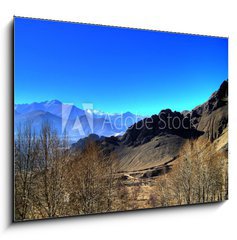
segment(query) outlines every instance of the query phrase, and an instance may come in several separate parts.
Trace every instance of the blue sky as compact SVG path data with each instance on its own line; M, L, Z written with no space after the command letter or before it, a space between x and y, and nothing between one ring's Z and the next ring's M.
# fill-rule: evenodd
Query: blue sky
M170 108L178 111L189 110L207 100L212 93L217 90L221 83L228 78L228 40L224 38L209 37L141 30L51 21L20 18L14 18L15 36L15 62L14 66L15 86L15 103L25 103L38 102L55 99L68 103L73 103L80 107L85 103L93 103L95 109L113 113L130 111L144 115L158 114L161 109Z

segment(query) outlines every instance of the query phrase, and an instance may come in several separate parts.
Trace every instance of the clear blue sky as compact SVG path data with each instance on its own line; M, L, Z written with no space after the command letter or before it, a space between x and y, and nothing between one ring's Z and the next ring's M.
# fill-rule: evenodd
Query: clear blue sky
M80 107L83 102L94 103L94 108L108 112L124 112L129 111L145 115L150 115L156 113L165 108L181 111L185 109L189 110L207 100L211 93L216 90L222 82L228 78L228 40L224 38L208 37L140 30L50 21L19 18L14 18L15 36L15 103L25 103L38 102L55 99L68 103L73 103Z

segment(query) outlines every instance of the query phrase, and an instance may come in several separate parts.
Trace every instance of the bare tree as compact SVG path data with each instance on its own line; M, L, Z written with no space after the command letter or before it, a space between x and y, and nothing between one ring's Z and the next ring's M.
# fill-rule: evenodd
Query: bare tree
M85 149L81 152L77 152L74 154L74 158L70 165L68 169L68 176L70 173L70 181L68 185L70 190L70 204L75 212L75 214L88 214L92 213L112 211L113 200L115 196L116 186L116 179L114 173L114 156L105 156L96 143L92 142L87 142Z
M36 133L32 131L32 127L30 123L28 123L23 126L18 126L17 135L15 141L15 201L15 216L16 220L23 220L29 218L32 213L33 208L32 197L32 190L34 187L34 173L36 161L38 157L39 153L39 143L36 137Z
M66 178L64 169L67 160L66 155L67 149L64 148L66 143L62 141L48 123L44 123L41 130L39 142L40 151L39 155L39 159L37 163L37 173L36 178L37 184L37 188L34 188L34 202L42 218L43 217L54 217L61 216L66 213L64 213L65 196L66 195L65 188L65 178Z
M169 180L167 174L160 176L157 182L155 190L156 190L157 196L157 206L161 206L162 207L167 206L169 205L171 200L170 193L169 184L170 186Z
M171 172L169 175L170 183L169 189L171 189L173 194L177 200L177 204L186 204L207 202L214 201L223 200L227 190L227 158L224 154L224 152L217 152L215 148L215 144L212 144L208 141L204 139L199 139L197 140L191 140L186 143L181 150L180 154L182 157L175 163Z

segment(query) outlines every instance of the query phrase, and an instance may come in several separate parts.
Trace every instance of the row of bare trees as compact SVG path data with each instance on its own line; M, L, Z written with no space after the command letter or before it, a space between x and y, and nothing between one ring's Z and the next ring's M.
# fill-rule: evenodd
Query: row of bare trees
M216 151L214 144L203 139L201 140L191 140L186 143L181 150L182 157L174 164L170 173L160 176L157 180L155 187L155 192L150 195L150 203L151 207L189 204L203 203L208 202L222 201L228 198L228 179L227 152L223 151Z
M83 151L70 151L68 144L67 138L59 138L56 132L47 123L42 126L40 134L36 135L29 124L19 128L15 140L15 219L19 220L45 218L83 214L87 214L117 210L122 206L123 200L123 196L120 184L114 173L116 166L115 155L105 156L98 146L92 142L88 142Z

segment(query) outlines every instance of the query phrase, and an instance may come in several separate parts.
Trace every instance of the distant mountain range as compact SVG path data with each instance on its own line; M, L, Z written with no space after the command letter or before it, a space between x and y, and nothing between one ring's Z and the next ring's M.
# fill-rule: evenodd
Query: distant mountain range
M70 141L76 141L82 138L86 137L90 134L96 134L99 136L103 136L107 137L112 136L119 136L123 134L128 128L130 126L144 118L145 117L134 114L130 112L111 114L92 109L83 110L74 105L69 104L65 104L57 100L39 102L35 102L30 104L15 104L14 109L15 114L15 118L14 122L15 126L14 132L16 133L19 126L29 122L32 124L32 128L39 134L43 123L48 122L57 132L61 136L66 132L69 137Z

